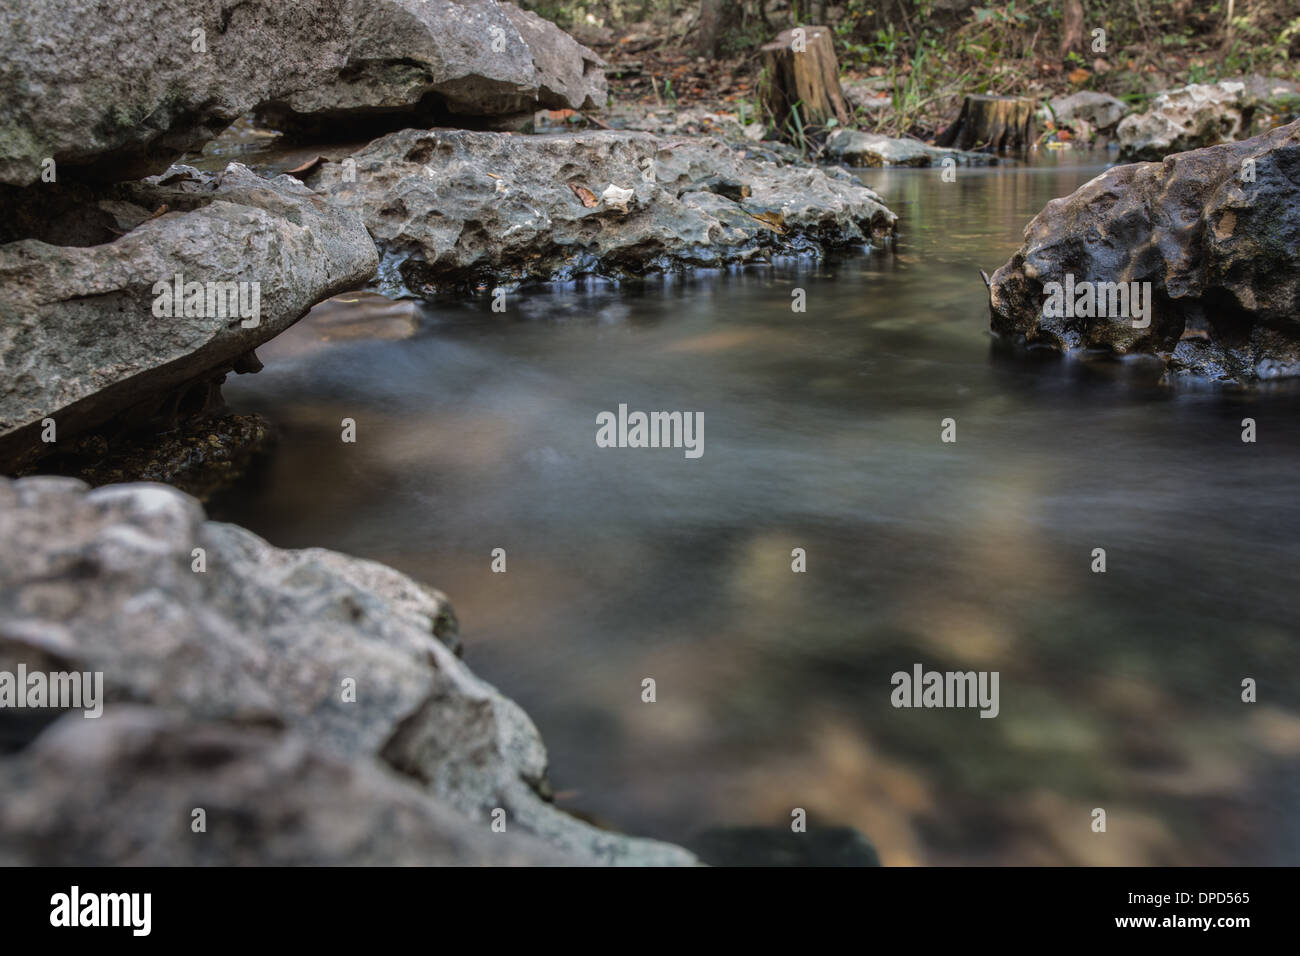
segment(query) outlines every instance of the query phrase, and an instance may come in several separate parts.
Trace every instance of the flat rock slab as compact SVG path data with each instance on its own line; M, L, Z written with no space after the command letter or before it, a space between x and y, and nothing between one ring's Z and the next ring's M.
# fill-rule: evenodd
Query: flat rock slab
M233 163L221 175L204 174L183 166L145 182L121 186L85 213L111 211L127 231L114 241L93 245L55 245L33 238L0 245L0 465L11 468L25 456L54 449L38 439L47 418L55 423L55 438L66 438L210 372L231 367L237 359L297 321L316 302L366 282L377 270L377 253L363 223L354 213L330 204L290 176L264 179ZM201 304L186 293L179 315L172 295L165 310L158 305L162 289L174 288L178 274L183 284L198 283L203 292ZM229 286L216 286L209 305L208 283L233 283L250 306L257 288L257 317L245 318L230 309Z
M835 131L828 138L826 148L829 156L848 165L867 167L920 167L940 166L950 158L957 166L983 166L997 164L997 156L989 154L934 147L915 139L890 137L879 134L844 129Z
M598 830L557 809L545 798L547 754L534 724L518 706L471 673L453 650L458 640L455 617L442 594L380 564L323 550L281 551L237 526L206 521L197 501L162 484L124 484L92 490L74 479L39 477L0 482L0 670L103 672L105 720L131 705L144 705L165 717L163 726L149 723L132 753L107 760L109 778L129 782L133 765L174 761L214 732L232 752L233 776L266 775L242 790L215 761L216 795L231 810L260 793L268 805L243 807L268 831L270 817L309 812L308 830L346 819L359 835L378 831L390 805L419 805L431 820L439 816L425 796L459 815L457 827L438 825L439 834L489 834L493 810L504 809L508 832L524 833L570 857L604 863L693 864L695 857L678 847ZM3 792L4 814L23 798L30 814L41 793L71 805L82 778L51 779L69 771L57 754L78 746L118 747L125 729L97 738L75 728L53 742L28 740L17 758L28 784ZM72 830L61 851L116 864L133 861L130 841L107 842L121 849L106 860L100 834L137 831L148 823L130 801L106 799L98 808L103 820ZM135 784L177 807L200 781L196 775L156 773ZM302 766L306 780L341 778L353 797L324 798L314 807L284 768ZM373 853L342 835L319 848L322 855L340 862L368 861ZM22 840L23 827L0 813L0 856L37 852ZM169 819L145 834L165 843L191 836ZM213 862L235 862L250 850L234 844L212 847ZM252 739L252 730L293 736L302 742ZM153 851L156 859L193 852L166 845ZM416 845L433 854L438 840L432 836ZM205 570L195 571L195 549L202 549ZM21 727L3 736L24 745ZM22 713L5 708L0 722ZM398 783L384 785L380 769Z
M585 108L604 104L606 87L598 56L540 17L496 0L249 0L225 5L196 0L134 0L126 5L85 0L9 0L0 6L0 99L6 104L0 122L0 182L19 186L39 182L45 159L54 159L60 176L116 181L151 175L215 136L240 116L263 105L286 122L374 113L421 114L439 110L465 116L498 116L543 106Z
M829 248L883 242L893 235L897 220L876 195L844 172L763 161L708 137L656 137L647 133L604 131L529 136L439 129L402 131L378 139L353 156L318 168L307 181L329 200L362 216L381 250L380 291L396 295L601 275L623 277L687 267L750 261L781 253L820 254Z
M1173 155L1160 162L1113 167L1066 197L1052 201L1026 228L1024 246L992 277L990 306L992 331L1014 340L1064 351L1097 348L1121 354L1150 353L1163 357L1171 373L1228 381L1247 382L1300 376L1300 141L1300 120L1252 139ZM1049 282L1064 288L1068 282L1078 291L1082 283L1149 284L1149 326L1135 327L1135 316L1109 312L1092 315L1063 315L1049 305Z

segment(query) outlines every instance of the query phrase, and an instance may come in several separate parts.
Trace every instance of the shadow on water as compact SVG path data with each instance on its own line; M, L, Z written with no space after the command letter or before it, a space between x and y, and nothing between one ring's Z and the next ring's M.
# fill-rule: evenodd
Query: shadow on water
M897 251L655 279L631 288L595 283L519 293L499 315L484 301L330 303L264 350L265 371L227 387L236 409L268 413L283 433L273 460L215 509L283 547L325 546L387 562L448 592L461 619L470 665L530 711L549 744L560 803L632 832L679 840L715 826L780 825L799 806L815 820L854 826L871 836L884 863L1296 863L1300 856L1300 657L1293 648L1300 527L1293 486L1300 445L1300 398L1288 391L1251 395L1160 387L1148 363L1010 357L991 347L981 267L991 272L1011 255L1032 215L1104 168L1070 161L966 171L946 185L935 171L868 171L863 175L904 220ZM598 411L634 409L704 412L704 456L691 461L678 449L600 449L594 441ZM925 669L998 671L1001 712L893 708L891 674ZM1259 704L1240 702L1242 678L1259 680ZM357 444L339 442L341 418L357 420ZM1257 419L1259 442L1242 443L1240 420ZM490 572L492 549L507 550L507 574ZM956 420L957 443L940 442L942 419ZM806 549L807 573L791 573L793 548ZM1090 830L1095 807L1107 810L1107 833ZM1091 572L1094 548L1106 549L1106 574ZM657 702L640 701L645 677L657 681ZM795 288L806 290L807 312L790 311Z

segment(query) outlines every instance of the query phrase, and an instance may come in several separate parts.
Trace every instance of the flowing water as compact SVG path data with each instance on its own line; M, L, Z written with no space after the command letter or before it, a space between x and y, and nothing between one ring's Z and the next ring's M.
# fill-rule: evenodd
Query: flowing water
M499 315L486 300L407 304L332 301L263 350L266 370L227 385L231 405L273 417L282 437L268 464L212 509L284 547L323 546L386 562L447 592L457 611L471 667L529 710L548 743L559 804L625 831L690 843L701 830L742 824L788 825L795 807L817 822L859 827L889 863L1300 863L1300 654L1295 647L1300 518L1293 489L1300 460L1300 397L1286 389L1250 394L1160 386L1149 363L1016 357L992 348L979 266L991 271L1012 255L1031 216L1101 171L1097 161L1048 158L1030 165L961 171L954 184L929 171L866 171L864 177L902 218L897 250L651 280L637 287L597 283L517 293ZM618 409L703 412L704 456L690 460L681 449L597 448L596 415ZM924 669L999 672L999 712L892 707L892 674ZM357 443L340 442L342 418L357 420ZM1242 679L1258 681L1258 703L1242 702ZM1241 441L1244 417L1256 419L1258 441ZM806 549L806 573L791 572L794 548ZM494 548L506 550L506 574L491 571ZM957 442L940 441L944 418L955 420ZM791 311L793 289L805 289L807 312ZM656 702L642 702L642 679L656 681ZM1106 810L1106 832L1093 832L1094 808ZM1093 573L1095 548L1105 548L1106 572Z

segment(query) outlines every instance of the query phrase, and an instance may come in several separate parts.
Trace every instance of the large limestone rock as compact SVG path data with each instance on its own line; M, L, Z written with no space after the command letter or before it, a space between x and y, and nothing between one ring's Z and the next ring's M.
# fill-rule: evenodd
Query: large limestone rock
M865 167L884 167L895 166L918 167L940 166L948 159L957 165L996 165L997 157L989 154L934 147L915 139L890 137L856 130L840 129L832 133L827 139L826 150L830 157L850 165Z
M646 133L601 131L530 136L439 129L427 131L407 130L378 139L349 159L324 165L307 181L329 200L362 216L383 253L380 290L393 294L593 275L626 276L673 268L747 261L777 252L811 252L889 238L897 221L876 194L843 173L757 160L716 140L703 137L661 139Z
M137 734L128 722L102 738L71 729L21 764L29 785L5 794L4 805L45 794L73 806L78 780L49 780L69 765L57 755L77 746L113 749L100 763L111 780L131 780L131 767L155 759L163 768L215 733L238 766L213 765L219 803L232 813L260 793L270 806L242 808L262 822L291 815L296 805L322 816L306 824L312 830L353 812L359 833L377 830L386 806L404 802L435 822L442 817L419 800L426 797L460 814L460 828L437 823L446 843L460 832L489 834L492 810L505 810L508 831L530 834L569 856L609 863L691 864L695 858L679 847L598 831L547 802L546 752L534 724L519 707L472 674L453 651L457 624L443 596L386 567L322 550L282 551L238 527L206 521L198 502L162 484L113 485L92 491L74 479L0 480L0 669L103 671L107 719L130 703L146 705L162 715ZM163 806L181 807L203 784L198 767L176 779L162 770L137 785ZM273 782L290 780L295 766L311 777L343 779L350 792L313 805L294 787L281 799ZM148 825L130 801L110 800L100 806L103 822L70 831L83 837ZM321 852L368 861L374 854L341 837ZM174 841L187 835L170 817L141 838ZM210 849L216 861L233 862L254 851L234 845ZM404 799L377 774L380 764L411 793ZM252 739L249 731L260 728L307 742ZM153 858L187 857L185 848L162 846ZM206 570L194 571L195 549L200 549ZM0 839L14 839L15 829L0 825ZM131 860L128 840L120 856L104 863ZM23 727L3 735L23 743ZM433 836L418 851L438 851ZM0 710L0 723L20 712Z
M41 866L350 865L578 865L595 862L579 853L563 851L519 832L492 833L487 827L470 826L452 807L412 787L375 760L346 761L327 754L301 735L222 723L195 723L153 708L123 703L95 721L68 714L18 756L0 760L0 866Z
M604 103L605 88L597 57L548 22L497 0L247 0L229 5L193 0L135 0L127 5L85 0L5 0L0 13L0 183L27 185L40 180L43 160L54 159L62 178L131 179L159 172L186 151L199 147L248 110L266 103L282 119L334 119L366 113L444 113L480 117L512 113L539 106L586 108Z
M1159 163L1131 164L1110 169L1069 196L1052 201L1026 228L1024 246L991 279L991 325L995 332L1012 339L1060 350L1100 348L1122 353L1152 352L1166 359L1172 372L1243 381L1300 375L1300 141L1299 121L1253 139L1174 155ZM1068 280L1078 289L1081 283L1150 283L1151 300L1149 327L1135 327L1135 315L1048 316L1048 282L1064 286Z
M1242 82L1224 81L1216 84L1194 84L1161 93L1146 112L1127 116L1116 129L1121 159L1158 160L1169 154L1237 140L1248 126L1251 103Z
M132 408L151 416L154 403L181 386L242 365L240 358L299 319L316 302L365 282L376 272L376 249L358 216L329 203L288 175L267 181L233 163L221 175L202 174L182 166L146 182L125 185L47 217L44 226L64 242L83 242L94 230L79 235L76 224L107 215L123 235L93 244L58 244L32 237L0 245L0 468L8 471L35 454L58 448L39 440L45 419L52 419L59 442ZM204 298L176 315L172 296L162 308L157 283L174 289L177 274L186 283L203 283ZM230 286L215 287L209 304L206 283L248 283L234 290L248 310L231 310Z
M386 122L390 129L398 125L426 127L463 117L496 117L529 114L540 108L600 109L609 95L600 57L551 23L533 13L495 0L385 0L354 3L344 66L327 83L299 89L262 106L261 119L276 129L314 133L337 131L351 121L372 118Z

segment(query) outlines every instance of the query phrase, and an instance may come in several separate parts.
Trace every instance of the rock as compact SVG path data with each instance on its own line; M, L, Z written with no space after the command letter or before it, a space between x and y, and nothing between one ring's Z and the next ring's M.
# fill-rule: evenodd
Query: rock
M492 833L485 827L473 827L448 805L408 785L376 760L345 761L313 748L303 736L229 724L194 722L151 708L123 703L96 721L68 714L22 753L0 761L0 866L211 866L578 865L595 862L577 853L566 853L521 833ZM195 808L203 810L203 832L193 832Z
M1024 246L993 276L991 286L991 324L994 332L1010 339L1061 350L1100 348L1119 353L1154 353L1165 359L1171 372L1240 382L1300 375L1300 153L1299 121L1253 139L1174 155L1161 162L1126 165L1110 169L1065 198L1052 201L1026 228ZM1044 311L1049 283L1063 284L1073 282L1150 283L1149 327L1135 328L1132 315L1114 314L1090 318L1049 317Z
M259 105L286 123L383 115L403 126L402 115L499 116L545 105L587 108L604 104L605 84L596 55L535 15L495 0L295 0L246 0L225 6L196 0L137 0L127 9L90 0L12 0L0 6L0 96L7 106L0 121L0 182L21 186L39 181L44 159L55 159L60 177L115 181L155 174Z
M851 165L869 167L896 166L925 167L942 164L945 159L952 159L957 165L996 165L997 157L990 154L938 148L910 138L897 138L855 130L841 129L833 132L828 138L826 148L828 156Z
M488 0L370 0L354 3L344 67L323 84L302 88L262 105L258 118L267 125L284 131L318 134L373 119L385 130L453 124L447 120L459 117L529 117L538 109L601 109L609 95L600 57L550 22L511 3Z
M880 83L880 78L869 78L842 82L842 89L845 100L853 110L869 116L889 111L893 106L893 99L886 91L889 82Z
M397 295L598 275L619 277L690 266L713 266L787 252L819 253L828 248L888 239L897 221L876 195L844 174L762 161L708 137L660 139L646 133L603 131L525 136L451 130L407 130L377 139L346 162L323 164L307 181L330 201L362 215L381 249L380 291ZM608 203L589 203L612 185L634 191L626 213ZM749 189L748 197L734 199L711 190L718 179Z
M232 486L249 470L254 459L268 454L275 441L273 424L261 416L226 413L218 415L199 415L159 434L149 433L114 435L111 426L105 435L93 430L56 445L57 450L18 474L44 473L76 477L93 487L131 481L154 481L169 484L203 501Z
M1052 115L1058 124L1069 126L1077 120L1081 120L1100 132L1109 131L1118 124L1129 111L1129 107L1122 101L1108 94L1086 90L1054 98L1050 102Z
M133 702L188 724L221 724L242 732L260 728L309 740L312 752L357 769L366 788L376 760L398 776L413 795L428 795L463 816L465 831L488 831L493 809L506 810L507 831L529 833L568 855L611 863L690 864L695 858L678 847L600 831L557 809L546 800L546 752L534 725L519 707L473 675L454 653L458 627L444 596L382 565L323 550L281 551L239 527L206 521L198 502L164 485L114 485L91 491L73 479L31 478L0 482L0 669L102 671L106 716ZM267 743L265 750L298 759L297 744ZM194 548L203 548L204 572L193 571Z
M67 214L87 219L109 207L138 224L112 242L93 234L86 245L54 245L33 237L0 245L0 363L6 371L0 382L0 468L10 471L57 446L39 440L45 419L53 419L59 442L126 413L140 421L207 409L213 386L228 370L256 368L249 352L296 321L316 302L365 282L378 266L375 247L357 215L326 202L291 176L265 180L236 163L217 176L177 166L161 177L113 188L107 198ZM204 283L201 315L170 315L176 275L185 283ZM207 283L244 283L227 288L211 287L213 302L206 302Z
M1146 112L1126 117L1119 125L1116 132L1121 159L1158 160L1169 154L1236 140L1248 125L1251 106L1242 83L1225 81L1215 84L1193 84L1159 94Z

